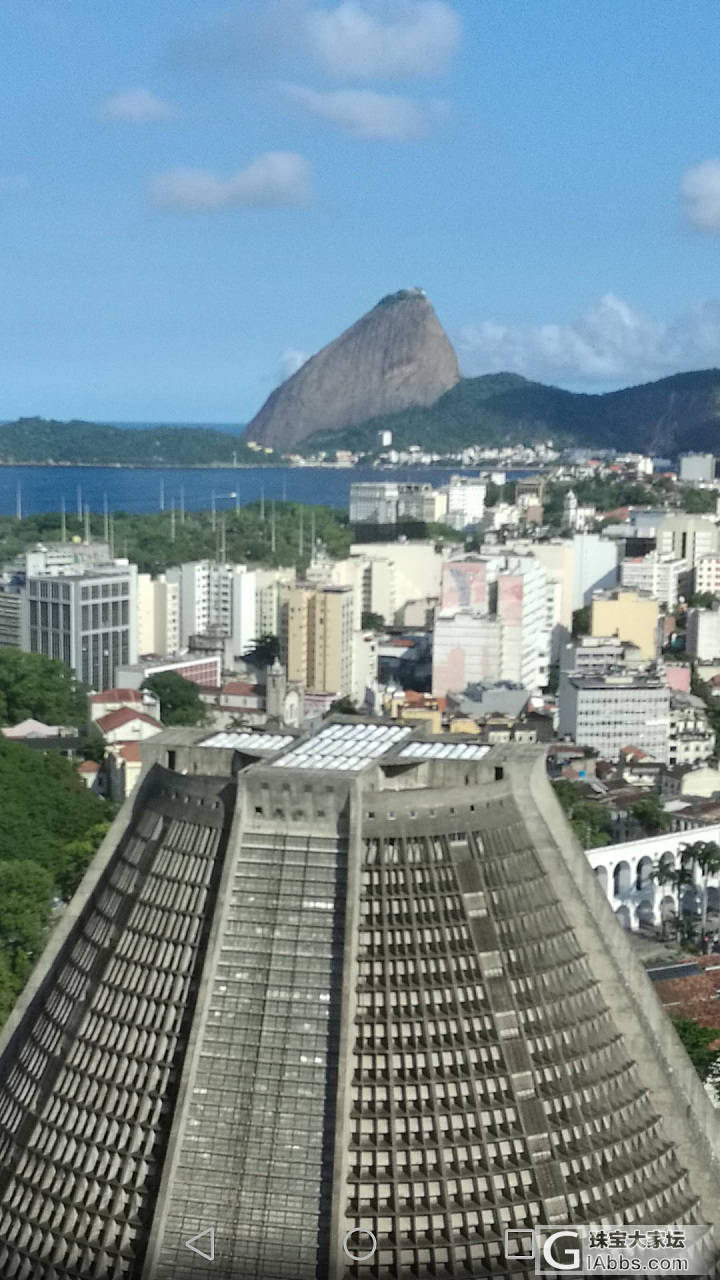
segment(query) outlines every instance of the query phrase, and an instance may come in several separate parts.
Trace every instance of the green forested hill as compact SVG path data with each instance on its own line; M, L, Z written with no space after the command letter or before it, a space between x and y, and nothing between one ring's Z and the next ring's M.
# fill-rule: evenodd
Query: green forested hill
M392 429L394 447L401 448L416 444L445 453L473 444L502 445L551 439L558 444L577 444L591 447L641 450L663 456L672 456L680 450L703 450L720 452L720 369L678 374L652 383L596 395L576 393L529 381L511 373L465 378L430 407L377 418L341 432L316 433L303 443L303 451L347 449L377 451L379 430Z
M218 463L232 464L234 452L239 463L257 464L271 461L270 456L248 449L237 436L211 428L171 427L128 429L79 421L61 422L32 417L0 426L0 462L60 462L105 465L115 463L143 465L169 464L182 466Z

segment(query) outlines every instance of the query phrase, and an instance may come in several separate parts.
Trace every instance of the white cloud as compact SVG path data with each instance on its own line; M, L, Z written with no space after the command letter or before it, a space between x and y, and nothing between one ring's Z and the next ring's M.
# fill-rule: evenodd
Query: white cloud
M290 348L285 350L281 355L279 363L279 380L284 381L295 374L310 358L311 354L295 349Z
M681 193L686 217L691 227L699 231L720 232L720 159L709 159L685 172L681 184Z
M27 187L29 179L27 174L23 173L17 173L13 174L0 174L0 195L9 195L14 194L23 190Z
M606 295L579 317L567 324L552 323L528 328L513 328L488 320L462 330L458 338L458 349L465 372L473 374L510 370L538 380L627 383L655 379L678 371L717 366L720 362L720 301L711 300L692 306L670 322L652 320L611 293Z
M332 75L356 78L396 78L434 76L447 68L460 43L461 25L458 15L445 0L343 0L334 8L316 7L308 9L303 22L305 39L311 52Z
M322 92L298 85L285 86L285 94L294 104L314 115L331 122L357 139L406 142L426 136L436 125L449 118L450 108L448 103L438 100L423 102L399 95L381 94L366 89Z
M138 88L121 92L109 98L100 105L98 113L103 121L141 123L168 122L176 118L176 111L172 104L143 88Z
M180 169L159 174L152 179L150 186L150 201L162 208L190 212L214 211L231 208L268 207L300 205L309 203L312 197L312 178L309 163L302 155L289 152L269 152L260 156L242 171L228 177L204 170Z

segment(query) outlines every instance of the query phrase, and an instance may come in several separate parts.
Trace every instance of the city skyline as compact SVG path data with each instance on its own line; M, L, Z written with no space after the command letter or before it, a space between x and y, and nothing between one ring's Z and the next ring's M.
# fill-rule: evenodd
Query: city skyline
M720 212L720 142L711 85L718 30L717 7L701 0L689 10L674 1L590 10L561 0L550 8L437 0L263 0L250 20L238 7L160 0L151 13L134 1L110 16L83 0L8 2L0 19L6 56L4 148L0 152L0 236L4 265L2 418L34 413L124 421L239 421L249 419L278 381L389 291L420 284L434 303L468 374L507 369L580 390L604 390L715 363L720 336L720 306L707 282L716 262Z

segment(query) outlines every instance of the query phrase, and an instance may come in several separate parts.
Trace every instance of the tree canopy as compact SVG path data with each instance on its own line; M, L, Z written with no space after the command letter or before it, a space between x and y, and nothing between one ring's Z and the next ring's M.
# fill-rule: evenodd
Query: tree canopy
M35 718L52 725L83 725L87 714L87 691L77 680L73 672L64 663L40 654L28 653L8 648L0 648L0 723L14 725L27 718Z
M208 716L207 709L200 697L200 689L198 685L186 679L175 671L161 672L146 679L143 686L154 694L160 702L161 718L164 724L170 726L194 726L206 723Z
M0 1024L7 1016L45 942L54 899L68 899L76 889L106 831L114 809L88 790L78 777L73 765L61 755L36 751L0 738L0 809L3 817L0 827Z
M607 810L596 802L586 800L576 785L568 780L562 779L551 783L556 795L569 820L574 832L582 846L586 849L607 845L610 841L610 818Z

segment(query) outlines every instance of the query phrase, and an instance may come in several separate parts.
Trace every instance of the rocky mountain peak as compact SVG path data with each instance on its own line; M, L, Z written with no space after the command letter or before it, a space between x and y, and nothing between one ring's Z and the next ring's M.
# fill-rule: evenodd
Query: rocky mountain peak
M285 452L317 431L342 430L375 417L432 404L461 379L456 355L424 290L416 287L385 296L374 308L305 363L292 377L276 388L246 429L246 438Z

